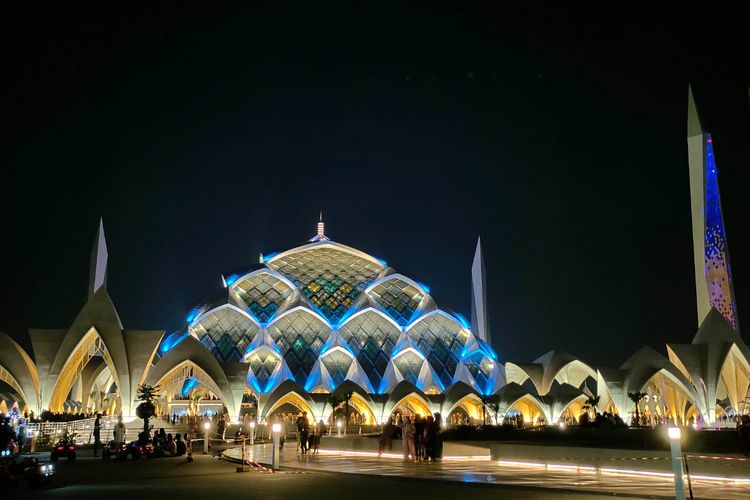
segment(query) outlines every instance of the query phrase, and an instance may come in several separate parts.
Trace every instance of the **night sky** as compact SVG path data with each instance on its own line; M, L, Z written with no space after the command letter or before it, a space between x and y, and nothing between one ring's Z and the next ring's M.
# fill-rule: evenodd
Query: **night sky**
M457 1L461 7L422 3L272 3L102 11L64 7L5 11L4 115L0 265L0 328L27 345L27 327L68 328L85 301L90 253L99 217L103 217L110 257L108 288L126 328L178 329L184 322L185 310L220 286L220 273L257 261L259 252L295 246L314 236L318 212L323 210L330 238L384 259L401 273L428 284L439 306L470 316L470 268L477 236L481 235L485 254L493 345L502 360L530 361L552 349L564 349L595 365L618 365L645 344L664 352L664 342L689 342L696 329L686 132L687 84L692 81L705 128L713 133L740 320L750 329L750 243L748 182L750 41L744 14L719 9L647 11L615 18L602 12L598 21L567 9L494 10Z

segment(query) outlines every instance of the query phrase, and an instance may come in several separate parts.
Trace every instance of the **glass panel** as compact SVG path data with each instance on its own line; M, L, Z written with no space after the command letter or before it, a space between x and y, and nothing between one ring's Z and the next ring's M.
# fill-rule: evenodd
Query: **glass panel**
M398 324L404 326L409 324L424 297L424 293L418 288L405 281L398 278L393 278L377 285L371 290L370 295Z
M237 362L241 360L254 336L259 331L259 327L252 320L236 310L229 307L225 307L210 314L201 319L190 327L192 334L210 351L221 361Z
M344 251L328 247L320 247L293 253L272 261L268 265L291 280L296 286L332 324L338 324L355 301L367 287L384 269L382 265Z

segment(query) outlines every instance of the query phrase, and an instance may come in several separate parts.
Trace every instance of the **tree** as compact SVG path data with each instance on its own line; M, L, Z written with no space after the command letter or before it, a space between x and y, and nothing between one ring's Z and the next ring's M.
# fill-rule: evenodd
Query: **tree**
M156 408L155 403L159 397L159 387L143 384L138 386L136 400L141 401L141 402L136 408L136 415L140 418L144 420L144 426L143 431L145 436L149 437L149 419L156 416Z
M349 423L349 419L350 401L354 393L350 391L343 394L343 400L345 404L345 432L346 434L346 429Z
M494 425L497 425L498 421L498 414L500 410L501 406L500 405L499 398L496 399L491 402L486 406L492 411L494 418Z
M636 420L636 424L640 426L640 416L638 404L643 398L647 396L647 393L641 392L635 391L637 392L628 393L627 395L635 405Z
M481 398L482 410L482 426L486 425L486 412L487 406L491 404L492 402L492 398L486 396L482 396Z
M586 400L583 406L583 409L588 411L589 409L593 410L594 416L592 417L596 418L596 414L600 400L600 396L589 396Z
M337 408L341 401L336 394L331 393L327 399L327 401L331 407L331 422L335 425L336 412Z

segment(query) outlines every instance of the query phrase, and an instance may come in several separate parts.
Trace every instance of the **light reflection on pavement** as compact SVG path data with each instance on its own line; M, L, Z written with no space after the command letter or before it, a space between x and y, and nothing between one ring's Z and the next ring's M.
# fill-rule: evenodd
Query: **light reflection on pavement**
M551 488L614 494L674 497L674 486L672 476L659 473L653 476L643 471L629 471L618 468L597 469L592 467L561 466L515 462L494 463L487 459L459 460L448 460L437 463L412 463L397 459L395 454L384 458L379 458L366 453L359 454L321 451L320 456L299 455L293 447L286 447L282 452L280 467L339 473L410 477L422 479ZM750 483L734 483L723 481L692 479L693 493L697 498L737 499L750 499ZM270 464L272 447L267 444L248 448L248 458L261 463ZM227 451L232 458L239 458L241 454L239 447Z

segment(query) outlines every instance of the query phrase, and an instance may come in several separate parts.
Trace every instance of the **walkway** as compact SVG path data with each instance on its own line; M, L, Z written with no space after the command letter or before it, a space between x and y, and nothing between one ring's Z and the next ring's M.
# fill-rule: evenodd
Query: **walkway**
M674 494L672 475L661 472L651 472L643 468L629 469L627 465L607 467L594 467L514 461L491 461L487 458L455 458L436 463L422 463L404 462L399 455L391 454L381 457L369 452L358 452L331 450L321 450L319 456L301 456L294 449L294 442L290 442L282 451L281 468L289 469L383 476L396 476L423 479L558 489L571 491L672 498ZM750 479L737 482L732 481L699 479L692 480L695 497L732 500L750 498ZM248 447L248 458L263 464L270 464L272 448L270 444ZM225 458L238 461L242 455L239 447L225 451Z

